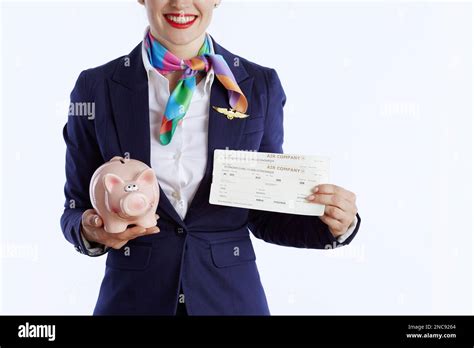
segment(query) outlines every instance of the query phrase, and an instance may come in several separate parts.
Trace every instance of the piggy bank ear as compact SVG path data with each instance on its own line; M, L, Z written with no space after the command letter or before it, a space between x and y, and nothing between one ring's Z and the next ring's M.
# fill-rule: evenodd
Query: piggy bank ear
M156 179L154 171L150 168L145 170L138 176L137 181L140 184L147 184L152 185L154 184Z
M124 181L118 176L114 174L108 173L110 174L106 174L103 179L104 185L106 189L110 194L114 188L118 185L123 185L124 183Z

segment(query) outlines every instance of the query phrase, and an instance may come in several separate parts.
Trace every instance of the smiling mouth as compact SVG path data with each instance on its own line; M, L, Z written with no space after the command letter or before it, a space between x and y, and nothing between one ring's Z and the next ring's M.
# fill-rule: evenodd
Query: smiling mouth
M172 13L170 14L166 14L164 15L168 23L175 27L179 28L183 28L191 26L194 23L198 16L197 15L187 14Z

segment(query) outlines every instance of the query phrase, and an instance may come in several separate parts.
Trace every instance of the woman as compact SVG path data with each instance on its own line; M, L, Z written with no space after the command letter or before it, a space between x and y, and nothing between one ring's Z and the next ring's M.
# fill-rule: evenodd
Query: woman
M161 315L188 314L203 315L267 315L269 311L255 262L255 256L249 236L249 229L257 237L271 243L288 246L320 249L348 244L356 234L360 223L353 193L335 185L318 185L308 197L308 201L327 205L322 217L294 215L212 205L208 203L215 149L252 150L281 153L283 140L283 108L286 98L275 70L263 67L231 53L216 43L206 31L219 0L138 0L146 8L149 24L142 42L128 55L81 73L71 94L71 105L94 105L95 117L69 117L63 132L67 147L66 161L65 210L60 221L66 238L83 254L96 256L108 253L105 272L94 314L138 314ZM119 234L105 233L102 220L91 207L88 191L91 176L100 165L117 155L137 159L154 167L160 186L160 200L157 212L160 218L156 228L131 227ZM246 118L229 120L214 108L231 108L251 116Z

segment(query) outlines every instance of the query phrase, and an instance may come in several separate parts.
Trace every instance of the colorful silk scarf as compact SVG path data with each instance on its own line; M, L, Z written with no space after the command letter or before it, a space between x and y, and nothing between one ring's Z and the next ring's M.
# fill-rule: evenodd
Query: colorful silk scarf
M159 72L164 75L176 71L184 71L168 100L162 120L159 137L161 143L166 146L170 142L178 124L183 118L189 108L193 93L196 87L196 76L198 72L203 71L207 73L212 65L216 77L228 91L230 106L235 110L244 113L247 111L247 100L238 85L230 69L222 55L211 54L209 38L206 34L205 40L196 57L185 60L180 59L170 52L151 35L149 30L144 41L149 60L152 66Z

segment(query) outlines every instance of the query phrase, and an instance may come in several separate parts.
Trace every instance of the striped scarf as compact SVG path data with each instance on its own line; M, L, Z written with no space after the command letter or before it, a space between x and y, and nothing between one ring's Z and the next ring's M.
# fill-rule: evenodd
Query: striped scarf
M189 108L194 91L196 87L196 76L198 72L203 71L207 73L211 67L214 69L215 76L228 91L230 106L236 111L244 113L247 111L247 101L239 87L230 69L222 55L211 54L210 47L210 42L207 34L203 44L196 57L189 59L183 60L177 57L169 51L152 36L149 30L145 37L144 42L145 48L151 65L159 72L163 75L176 71L183 71L182 75L179 80L175 88L171 93L166 106L162 120L159 135L160 142L164 145L169 144L178 124L183 118Z

